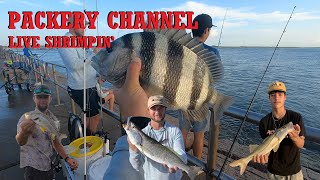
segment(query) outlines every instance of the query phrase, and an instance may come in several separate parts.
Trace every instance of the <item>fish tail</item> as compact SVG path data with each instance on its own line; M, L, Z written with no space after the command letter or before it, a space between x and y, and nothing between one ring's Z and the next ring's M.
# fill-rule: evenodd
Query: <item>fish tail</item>
M199 173L200 170L201 172L201 168L196 166L190 166L189 170L187 171L186 172L191 180L194 180Z
M217 95L215 98L214 95L211 101L214 102L214 122L219 122L223 115L223 112L230 107L233 102L233 98L229 96L226 96L216 91Z
M67 135L65 134L61 134L58 138L59 142L63 141L62 140L62 139L66 139L67 137Z
M228 164L232 167L234 167L239 166L240 168L240 175L242 175L246 169L248 163L249 162L245 161L246 160L242 158L242 159L237 160L232 162L233 163Z

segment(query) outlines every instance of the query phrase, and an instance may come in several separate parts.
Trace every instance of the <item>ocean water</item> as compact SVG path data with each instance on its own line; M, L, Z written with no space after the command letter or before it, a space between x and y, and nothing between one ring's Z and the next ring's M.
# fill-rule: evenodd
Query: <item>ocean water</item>
M282 81L286 84L287 92L286 108L301 113L306 125L311 127L320 128L320 121L318 117L320 113L320 48L278 48L275 53L266 72L268 62L271 58L274 48L256 48L238 47L234 48L228 47L223 47L219 49L224 67L224 78L215 84L216 89L225 94L234 97L235 102L232 106L244 109L248 108L264 72L266 73L255 97L252 105L251 110L262 114L266 114L271 112L271 107L268 99L267 88L270 83L276 80ZM311 143L306 143L306 149L302 151L302 162L303 166L313 167L320 173L320 166L318 162L320 161L320 145ZM258 127L249 123L245 123L238 137L237 142L247 145L261 142L262 141L258 132ZM220 138L225 138L233 140L239 127L241 122L228 117L221 118L222 125L220 132ZM64 65L59 54L55 48L50 50L33 50L33 52L39 54L44 61Z
M256 96L251 110L257 112L264 114L271 111L267 92L267 88L270 83L275 80L281 80L286 84L287 90L287 96L286 107L301 113L305 121L305 125L320 128L320 122L317 117L320 113L320 85L320 48L279 48L277 49ZM224 67L224 78L219 82L215 86L218 90L229 96L233 96L235 100L234 106L244 109L247 109L262 76L272 55L274 48L221 48L219 49ZM55 48L50 50L33 50L33 52L39 55L45 61L63 65L62 61L59 54Z

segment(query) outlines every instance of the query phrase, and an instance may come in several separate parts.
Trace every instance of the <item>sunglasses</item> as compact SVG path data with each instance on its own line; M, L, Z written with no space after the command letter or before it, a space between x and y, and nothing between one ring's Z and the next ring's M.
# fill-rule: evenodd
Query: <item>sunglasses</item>
M35 96L37 99L48 99L49 97L49 95L39 95Z
M51 91L47 89L36 89L34 92L34 94L38 94L43 93L50 95L51 93Z

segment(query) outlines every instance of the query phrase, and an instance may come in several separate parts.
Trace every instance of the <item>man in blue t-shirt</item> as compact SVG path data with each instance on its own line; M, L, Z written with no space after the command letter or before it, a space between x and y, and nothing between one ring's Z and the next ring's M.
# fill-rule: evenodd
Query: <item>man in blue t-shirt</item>
M190 122L184 119L184 115L180 112L179 122L179 126L182 132L182 134L184 139L184 143L187 147L187 136L190 129L194 132L194 141L192 147L194 156L200 159L201 157L204 144L204 135L205 131L208 121L208 119L194 121ZM198 22L198 29L192 29L193 38L194 37L198 37L198 40L203 43L203 44L205 48L212 52L216 54L219 59L221 60L221 58L218 49L215 48L211 46L209 46L205 44L204 43L208 38L210 33L211 28L216 26L212 24L212 19L209 15L205 14L200 14L194 18L193 23Z
M29 59L33 61L35 68L36 69L40 68L39 67L39 66L36 59L36 54L33 54L29 48L25 47L23 50L24 55L28 57Z

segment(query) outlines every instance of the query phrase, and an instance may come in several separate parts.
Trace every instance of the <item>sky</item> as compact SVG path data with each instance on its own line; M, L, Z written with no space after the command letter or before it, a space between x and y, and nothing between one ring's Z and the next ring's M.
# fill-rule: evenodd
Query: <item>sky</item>
M211 45L218 45L220 39L220 46L268 46L275 47L278 42L293 9L296 6L295 10L279 45L281 47L320 47L320 0L204 0L200 1L164 0L138 0L134 1L124 0L120 1L94 0L47 0L43 1L37 0L0 0L0 20L1 28L0 45L8 46L9 41L8 36L40 36L40 44L43 45L45 36L63 36L68 30L57 30L41 29L28 30L20 29L18 25L16 30L8 29L9 21L8 11L18 11L21 15L23 11L32 11L34 14L39 11L82 11L85 9L88 11L99 11L97 29L86 31L86 35L91 35L95 36L99 35L121 37L122 35L137 31L131 30L121 30L117 29L113 30L107 25L107 16L110 11L193 11L195 15L205 13L211 16L216 27L212 29L206 44ZM225 22L223 20L226 13Z

